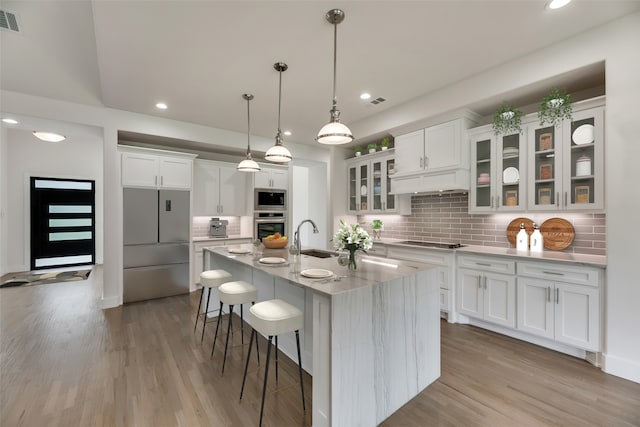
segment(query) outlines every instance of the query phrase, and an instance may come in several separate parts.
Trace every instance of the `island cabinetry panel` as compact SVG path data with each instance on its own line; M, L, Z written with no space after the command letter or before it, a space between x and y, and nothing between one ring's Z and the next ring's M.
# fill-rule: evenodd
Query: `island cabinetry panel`
M531 334L551 339L564 344L590 351L601 351L601 346L601 288L600 284L602 273L601 269L563 266L546 263L531 263L523 262L518 264L518 288L517 307L518 329Z
M145 149L134 147L120 146L121 158L121 181L123 187L169 189L180 189L189 190L192 186L192 173L193 155L181 153L176 153L160 150Z
M457 309L459 313L504 326L515 328L516 324L516 291L515 262L493 258L481 257L459 256L459 267L466 266L458 269L457 284Z
M241 216L247 214L246 203L246 195L248 188L248 179L246 173L237 171L235 164L202 160L194 160L194 177L193 210L194 216L213 216L217 215L232 216Z

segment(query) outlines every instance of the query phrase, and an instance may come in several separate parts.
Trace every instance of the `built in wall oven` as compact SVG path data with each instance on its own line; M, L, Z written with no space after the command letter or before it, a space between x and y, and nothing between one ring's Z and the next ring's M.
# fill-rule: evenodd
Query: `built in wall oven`
M283 189L256 188L254 194L254 211L287 211L287 191Z
M283 236L287 236L287 229L286 212L256 212L254 217L255 227L255 238L261 240L263 237L274 234L277 232Z

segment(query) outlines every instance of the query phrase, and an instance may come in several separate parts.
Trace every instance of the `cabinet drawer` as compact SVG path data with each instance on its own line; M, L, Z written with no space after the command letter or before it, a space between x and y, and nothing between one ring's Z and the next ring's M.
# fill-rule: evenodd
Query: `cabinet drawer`
M559 263L543 263L517 262L518 275L523 276L563 282L568 282L577 284L598 287L602 271L601 269L579 266L575 266Z
M509 274L515 274L516 269L515 265L515 261L511 261L506 259L492 258L478 256L464 255L458 255L458 267L468 268L478 270Z

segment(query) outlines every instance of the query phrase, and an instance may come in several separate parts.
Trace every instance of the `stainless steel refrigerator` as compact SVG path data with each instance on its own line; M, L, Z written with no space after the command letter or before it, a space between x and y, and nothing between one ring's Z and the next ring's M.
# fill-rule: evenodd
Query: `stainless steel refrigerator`
M170 296L189 292L189 253L190 191L141 189L124 188L123 193L124 252L123 303Z

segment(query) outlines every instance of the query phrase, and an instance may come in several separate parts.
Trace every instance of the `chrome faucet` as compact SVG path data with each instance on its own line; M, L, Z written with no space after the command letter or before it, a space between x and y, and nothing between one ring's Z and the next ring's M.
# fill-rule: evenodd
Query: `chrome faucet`
M315 223L310 219L305 219L299 224L294 235L294 243L296 250L296 255L300 255L301 251L301 247L299 231L301 226L306 222L310 222L313 227L313 233L315 234L319 233L319 231Z

